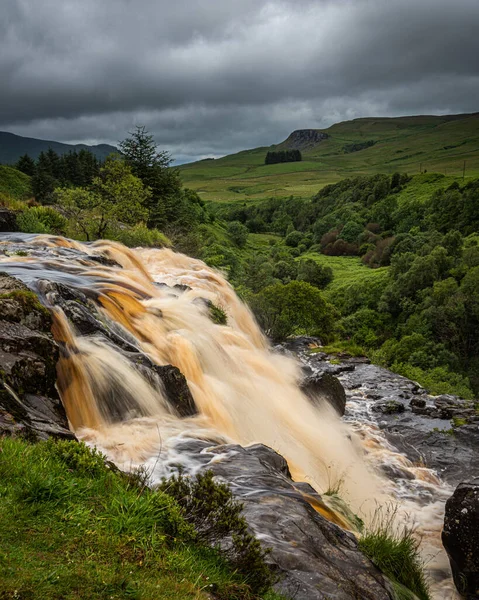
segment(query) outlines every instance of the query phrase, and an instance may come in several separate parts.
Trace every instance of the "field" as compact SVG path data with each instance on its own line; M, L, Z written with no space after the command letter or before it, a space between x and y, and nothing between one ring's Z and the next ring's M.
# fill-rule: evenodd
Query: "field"
M267 150L276 148L263 147L244 151L218 159L207 159L179 167L184 184L197 191L204 200L211 202L239 202L252 203L272 197L298 196L304 198L309 198L325 185L355 175L380 173L406 172L413 174L426 171L444 174L451 181L462 181L465 160L467 178L479 175L479 112L478 114L439 117L431 116L392 118L365 118L336 124L324 130L330 137L311 148L303 150L303 162L263 165ZM375 141L373 146L359 151L346 153L343 148L349 144L365 142L369 140Z

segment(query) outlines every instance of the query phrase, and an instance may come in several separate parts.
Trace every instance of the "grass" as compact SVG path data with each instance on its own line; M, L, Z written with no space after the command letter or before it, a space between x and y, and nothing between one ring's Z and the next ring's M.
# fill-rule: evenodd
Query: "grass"
M24 200L30 198L32 195L29 176L11 167L4 165L0 165L0 195L4 194L8 195L17 200Z
M410 591L420 600L430 600L429 588L424 571L424 565L419 553L420 541L416 538L412 529L405 526L399 529L395 523L397 508L388 507L384 510L376 510L371 526L366 529L359 541L359 547L372 561L379 569L393 581L398 600L406 600L412 597Z
M102 456L75 442L43 442L32 445L18 439L2 438L0 442L0 534L2 541L0 552L0 598L56 600L97 599L163 599L180 600L210 598L213 590L217 599L254 599L243 578L215 551L196 542L192 526L187 523L178 504L169 495L133 485L127 477L105 466ZM263 597L272 600L280 597L270 593Z
M303 151L303 162L264 165L265 155L270 148L264 147L244 151L215 160L205 160L180 166L182 178L186 186L197 191L204 200L212 202L257 202L272 197L287 197L291 195L309 198L324 186L354 175L381 173L406 172L412 175L427 170L418 184L420 196L429 194L428 186L434 186L433 173L445 175L443 183L462 182L464 161L466 161L466 178L479 175L479 114L471 115L461 115L457 118L432 116L393 118L365 118L336 124L325 130L330 137L313 148ZM345 153L343 149L345 145L373 139L376 143L372 146L359 152Z

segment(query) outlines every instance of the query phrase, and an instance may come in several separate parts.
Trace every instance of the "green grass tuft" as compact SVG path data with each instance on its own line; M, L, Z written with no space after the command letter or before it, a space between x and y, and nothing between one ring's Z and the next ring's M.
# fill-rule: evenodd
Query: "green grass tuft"
M419 553L420 541L416 538L412 529L405 526L399 529L395 522L397 510L391 507L384 510L377 510L372 523L359 540L359 547L385 575L389 577L396 585L396 591L400 600L409 598L403 589L401 594L401 585L411 591L420 600L430 600L429 587L424 571L424 564Z

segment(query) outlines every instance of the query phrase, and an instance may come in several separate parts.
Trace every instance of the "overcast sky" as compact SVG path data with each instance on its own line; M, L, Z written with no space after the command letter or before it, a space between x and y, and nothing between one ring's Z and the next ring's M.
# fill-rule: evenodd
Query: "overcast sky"
M146 124L162 149L168 149L179 162L280 142L295 128L324 128L336 122L362 116L385 116L479 112L479 0L0 0L0 129L23 135L68 142L117 143L136 124Z

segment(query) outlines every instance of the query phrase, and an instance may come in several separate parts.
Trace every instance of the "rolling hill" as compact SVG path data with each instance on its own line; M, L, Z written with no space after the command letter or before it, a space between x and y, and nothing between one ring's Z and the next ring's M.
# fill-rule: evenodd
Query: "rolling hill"
M103 160L110 154L117 151L116 147L107 144L103 144L90 146L83 144L72 145L54 141L44 140L19 136L8 132L0 132L0 164L15 164L21 155L28 154L35 160L42 151L46 151L50 148L60 155L66 154L71 151L79 151L83 149L88 150L94 154L98 159Z
M294 132L283 142L275 146L247 150L218 159L208 159L180 166L181 175L185 185L197 191L204 200L216 202L254 202L273 197L287 197L291 195L306 198L310 197L326 184L333 183L350 176L362 174L405 172L412 174L422 171L437 172L462 178L465 160L466 164L466 177L479 175L479 113L469 114L437 116L419 116L392 118L361 118L336 124L325 130L301 130ZM263 165L267 150L300 148L304 159L300 162Z

